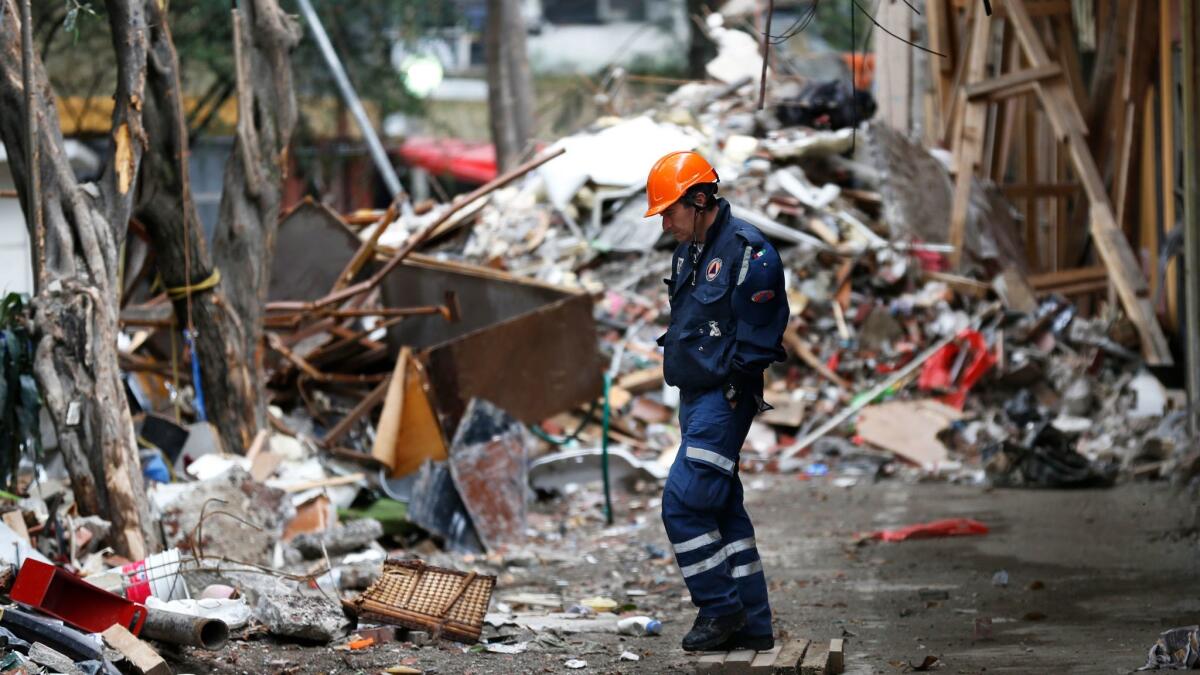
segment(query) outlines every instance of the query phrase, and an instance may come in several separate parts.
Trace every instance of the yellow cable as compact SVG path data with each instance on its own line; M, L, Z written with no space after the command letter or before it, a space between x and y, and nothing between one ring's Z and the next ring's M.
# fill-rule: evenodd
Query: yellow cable
M214 268L213 272L206 279L195 284L178 287L167 287L166 291L170 299L177 300L199 292L210 290L218 285L221 279L220 269Z

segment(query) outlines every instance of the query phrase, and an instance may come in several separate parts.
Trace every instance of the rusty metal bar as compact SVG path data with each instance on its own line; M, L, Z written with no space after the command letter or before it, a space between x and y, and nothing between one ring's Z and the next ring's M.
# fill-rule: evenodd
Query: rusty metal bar
M329 448L350 429L350 427L365 415L369 414L377 405L381 404L386 394L392 376L389 372L384 380L344 417L319 441L322 447Z
M268 332L267 336L269 345L275 350L313 379L318 381L325 382L368 383L379 382L386 379L387 375L354 375L330 373L325 373L319 370L303 358L296 354L283 343L278 336Z

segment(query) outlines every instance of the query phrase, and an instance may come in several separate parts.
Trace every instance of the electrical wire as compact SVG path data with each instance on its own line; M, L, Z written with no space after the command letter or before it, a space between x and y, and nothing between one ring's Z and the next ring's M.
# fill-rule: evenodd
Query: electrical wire
M892 37L910 46L925 52L931 54L946 58L947 55L922 46L904 38L892 32L878 22L871 13L866 10L857 0L851 0L852 4L860 10L865 15L869 18L873 25Z
M776 35L766 34L771 44L776 45L783 43L807 29L814 22L821 0L814 0L806 13L799 17L786 29L781 33ZM875 26L890 36L910 46L934 55L946 58L946 54L929 49L902 37L894 33L878 23L873 15L856 0L851 0L852 44L855 40L853 22L855 8L862 12ZM919 10L907 0L903 0L908 7L915 13L920 14ZM989 0L984 0L986 12L991 15Z
M802 15L798 18L786 29L781 33L776 35L766 34L766 36L772 45L778 45L783 43L807 29L815 19L820 0L814 0L807 13Z

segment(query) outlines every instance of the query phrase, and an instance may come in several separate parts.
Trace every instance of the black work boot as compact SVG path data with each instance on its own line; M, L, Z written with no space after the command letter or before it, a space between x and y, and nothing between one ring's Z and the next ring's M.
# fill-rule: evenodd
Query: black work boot
M740 611L734 614L716 617L697 616L692 628L683 639L682 648L686 651L712 651L717 649L745 625L746 617L745 611Z
M719 651L749 650L758 651L770 651L774 646L774 640L772 634L758 636L746 634L740 631L732 635L729 639L718 648Z

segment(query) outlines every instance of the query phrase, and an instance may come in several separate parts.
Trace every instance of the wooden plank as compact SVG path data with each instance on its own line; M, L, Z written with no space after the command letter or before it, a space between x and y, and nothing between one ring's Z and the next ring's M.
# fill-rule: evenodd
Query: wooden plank
M969 99L981 98L999 92L1003 92L1041 80L1063 76L1063 69L1056 64L1052 63L1043 66L1027 68L978 82L968 84L965 88L965 93ZM1003 94L997 98L1004 98Z
M1081 114L1069 91L1039 83L1039 98L1057 131L1063 132L1072 166L1088 197L1092 235L1098 252L1111 274L1115 289L1127 316L1137 329L1141 340L1143 356L1150 365L1170 365L1174 362L1168 344L1149 301L1146 297L1147 287L1137 260L1116 223L1104 184L1088 148L1082 127L1065 126L1065 121ZM1027 58L1035 66L1049 62L1044 49L1032 29L1032 21L1025 12L1022 0L1011 0L1006 4Z
M824 644L814 642L809 648L799 668L799 675L827 675L828 671L829 653L828 646Z
M366 474L362 473L354 473L342 476L336 476L318 480L306 481L283 486L282 489L290 494L323 487L332 487L351 484L360 482L366 480Z
M996 118L996 136L993 140L993 146L989 174L994 182L999 183L1007 180L1009 165L1020 101L1013 97L998 104ZM1021 69L1022 54L1016 47L1015 40L1006 23L1002 61L1002 68L1009 72L1015 72Z
M1161 233L1168 233L1176 226L1177 214L1175 195L1176 177L1175 115L1176 97L1173 46L1178 4L1169 0L1161 0L1159 8L1159 63L1160 67L1159 86L1161 121L1159 127L1161 172L1158 185L1161 203ZM1176 292L1174 260L1171 262L1165 280L1166 288L1159 291L1167 296L1168 322L1173 324Z
M911 50L908 45L881 30L874 33L875 44L874 49L876 58L875 93L878 109L877 117L903 135L908 136L911 108L911 69L912 63ZM912 11L904 3L886 3L878 7L875 21L889 32L906 38L911 32L911 21Z
M958 53L962 57L956 59L955 68L948 111L943 121L944 126L942 131L943 145L950 148L956 155L958 138L962 124L964 97L961 92L965 79L973 35L971 28L978 3L967 4L965 15L967 29Z
M1149 293L1152 298L1158 298L1160 294L1158 270L1159 266L1159 188L1157 184L1157 174L1156 153L1157 145L1154 109L1157 96L1155 88L1152 84L1143 95L1141 122L1142 129L1141 156L1139 178L1138 220L1140 224L1139 240L1141 253L1149 272Z
M1071 237L1072 235L1066 200L1058 200L1054 203L1055 213L1055 230L1056 242L1055 249L1056 269L1062 269L1075 266L1070 256L1078 251L1072 244ZM1055 149L1054 182L1062 182L1066 180L1068 159L1066 150L1060 142Z
M1047 273L1031 275L1027 278L1029 285L1036 290L1045 290L1086 281L1104 280L1108 278L1108 271L1104 266L1100 265Z
M948 256L951 271L957 269L961 261L968 215L972 181L982 156L987 112L987 105L977 100L969 100L964 93L960 98L960 104L964 107L963 126L957 140L955 156L955 184L948 238L953 250ZM967 85L984 80L991 30L991 18L982 12L977 12L972 26L971 47L968 53Z
M821 361L811 349L794 331L789 329L784 332L783 341L788 350L823 377L838 386L847 391L853 388L852 384L829 369L827 365Z
M830 675L840 675L844 672L845 664L845 654L844 656L845 643L844 639L834 639L830 641L829 652L830 655L828 671Z
M170 675L171 669L162 657L147 644L135 636L121 624L115 624L101 633L104 641L111 647L125 657L132 670L143 675Z
M1034 82L1036 90L1039 94L1046 92L1051 98L1071 101L1072 105L1047 107L1042 103L1060 141L1072 132L1087 134L1087 127L1070 86L1063 77L1051 80ZM1055 63L1048 54L1040 36L1022 0L1006 0L1007 15L1012 24L1027 61L1031 67L1041 67Z
M1134 166L1139 164L1136 151L1141 133L1142 103L1149 85L1148 63L1156 35L1156 24L1152 21L1153 15L1146 10L1153 6L1155 0L1129 0L1127 19L1130 24L1126 37L1123 67L1119 76L1121 80L1121 97L1118 108L1118 148L1114 159L1115 173L1112 189L1117 226L1129 234L1134 229L1130 217L1130 184ZM1154 172L1154 165L1152 161L1140 164L1142 171Z
M1081 109L1081 113L1086 117L1090 111L1086 109L1090 102L1083 78L1082 69L1075 43L1075 37L1070 14L1053 16L1049 18L1056 41L1055 49L1059 64L1065 65L1064 71L1075 98Z
M750 675L751 671L751 665L755 656L754 650L737 650L729 653L726 657L724 664L724 673L727 675Z
M1106 278L1099 280L1090 280L1035 292L1039 297L1053 293L1069 297L1084 295L1107 291L1109 287L1109 282Z
M1033 17L1051 17L1057 14L1070 14L1070 0L1028 0L1026 10ZM991 16L1002 18L1008 16L1005 5L1008 0L991 0ZM980 4L979 0L954 0L954 6L960 9Z
M721 653L701 655L696 664L696 673L719 673L723 672L723 665L728 654L723 652Z
M991 284L970 278L943 272L923 271L923 278L941 282L957 292L977 298L985 298L991 290Z
M278 468L284 460L284 456L278 453L268 451L264 451L257 454L251 462L250 473L251 477L257 482L261 483L267 480Z
M770 650L756 653L754 659L751 664L751 673L754 675L768 675L773 674L776 661L782 649L782 645L777 645Z
M1024 108L1024 137L1023 160L1018 172L1024 182L1031 183L1037 182L1037 146L1036 142L1037 116L1034 100L1021 101ZM1040 269L1040 259L1038 211L1038 204L1033 198L1027 198L1025 205L1025 248L1027 265L1030 270Z
M783 646L774 663L773 675L796 675L801 664L811 644L810 640L800 639L793 639Z
M3 522L20 538L24 540L26 544L31 544L30 538L23 514L20 510L15 510L4 513L2 517Z
M651 367L628 373L618 378L616 384L633 394L638 394L661 388L664 375L662 366L653 366Z
M935 99L934 116L927 120L927 127L941 129L953 95L951 86L954 65L953 46L949 27L950 15L945 0L925 0L926 19L929 47L932 51L945 54L945 58L929 57Z
M1081 184L1069 182L1067 183L1039 184L1020 183L1005 185L999 187L1005 196L1013 199L1036 198L1061 198L1073 196L1081 189Z
M1034 291L1028 284L1023 274L1013 267L1009 267L993 278L992 285L997 295L1006 308L1025 314L1032 314L1036 311L1037 307Z
M835 229L827 224L823 219L816 217L811 217L806 220L806 225L807 229L826 243L833 247L837 247L840 243L839 234Z

